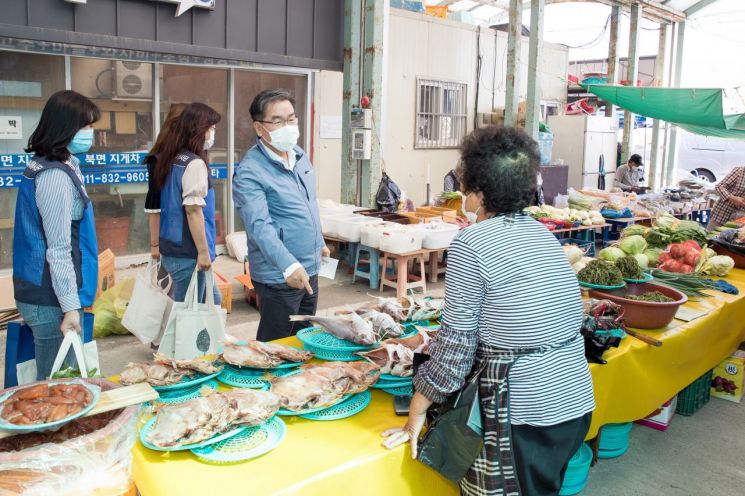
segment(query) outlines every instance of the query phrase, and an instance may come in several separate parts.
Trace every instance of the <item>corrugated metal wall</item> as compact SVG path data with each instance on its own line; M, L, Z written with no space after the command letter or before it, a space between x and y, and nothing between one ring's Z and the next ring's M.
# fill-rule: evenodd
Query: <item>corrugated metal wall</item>
M89 0L87 4L78 5L62 0L0 0L0 37L7 37L144 51L321 69L342 70L344 0L217 0L214 11L194 8L175 18L176 4L147 0Z

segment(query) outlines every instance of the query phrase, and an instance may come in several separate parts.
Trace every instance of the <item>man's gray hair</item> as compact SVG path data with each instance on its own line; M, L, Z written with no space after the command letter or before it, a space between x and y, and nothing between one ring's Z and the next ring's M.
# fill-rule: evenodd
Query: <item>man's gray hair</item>
M251 117L255 122L264 119L267 107L272 103L282 101L289 101L295 108L296 102L291 93L287 90L278 88L261 91L254 99L249 110Z

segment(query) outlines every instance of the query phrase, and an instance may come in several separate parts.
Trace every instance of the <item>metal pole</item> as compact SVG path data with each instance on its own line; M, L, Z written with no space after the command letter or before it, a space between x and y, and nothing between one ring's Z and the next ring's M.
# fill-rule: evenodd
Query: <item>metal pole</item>
M613 6L611 11L610 28L610 35L608 57L608 66L607 75L609 84L615 84L618 80L617 76L618 64L618 51L617 47L619 27L619 22L621 14L621 10L620 6ZM615 117L615 106L609 102L606 103L605 113L606 117Z
M684 48L685 29L686 23L684 22L678 23L675 59L675 71L672 83L673 87L679 88L681 83ZM666 170L666 175L665 186L670 185L675 181L675 176L677 157L677 127L673 126L671 130Z
M525 127L528 134L537 140L539 131L541 88L541 82L539 65L543 47L544 12L546 0L531 0L531 21L529 45L528 84L526 119L526 123Z
M342 143L341 200L344 203L356 204L358 195L358 173L357 162L352 157L352 136L350 122L352 108L358 105L360 99L361 37L361 29L362 9L364 0L345 0L345 5L343 67L343 113L342 120L343 124Z
M641 25L641 17L642 11L641 7L638 3L634 3L631 8L631 15L629 39L629 47L627 65L627 76L626 78L631 86L636 86L636 82L638 77L638 44ZM628 160L633 143L632 136L634 128L634 114L624 110L624 124L622 148L622 161Z
M664 165L660 159L660 119L655 119L653 124L650 163L647 177L649 186L654 189L660 185L661 178ZM667 42L668 36L667 24L660 24L659 40L657 56L655 62L653 86L664 86L666 78L664 72L666 62Z
M508 35L507 61L504 126L515 126L518 122L518 110L520 87L520 61L522 29L522 0L510 0ZM497 63L495 51L494 58L494 64Z

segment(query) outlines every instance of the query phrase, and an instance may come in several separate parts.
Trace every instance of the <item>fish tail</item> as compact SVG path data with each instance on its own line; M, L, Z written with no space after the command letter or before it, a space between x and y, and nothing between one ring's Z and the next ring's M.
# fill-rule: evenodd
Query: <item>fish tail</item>
M292 315L288 318L290 322L297 322L308 321L313 320L314 316L300 315Z

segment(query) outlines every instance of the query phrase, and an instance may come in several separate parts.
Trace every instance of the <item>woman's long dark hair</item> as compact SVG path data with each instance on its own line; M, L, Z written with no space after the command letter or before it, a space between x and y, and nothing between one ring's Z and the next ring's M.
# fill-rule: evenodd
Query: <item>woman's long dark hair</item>
M179 152L186 151L196 154L208 163L204 148L205 134L209 129L220 121L221 117L215 110L203 103L190 103L184 109L173 129L171 138L163 141L155 170L155 182L159 189L163 188L171 171L175 158Z
M168 113L162 125L159 133L153 146L150 150L145 158L146 163L162 152L165 143L173 139L176 126L187 104L183 103L173 103L170 108Z
M65 90L54 93L45 104L38 124L28 141L27 153L34 153L50 160L61 161L67 160L70 156L67 146L79 130L99 120L101 114L99 108L89 99L75 91Z

